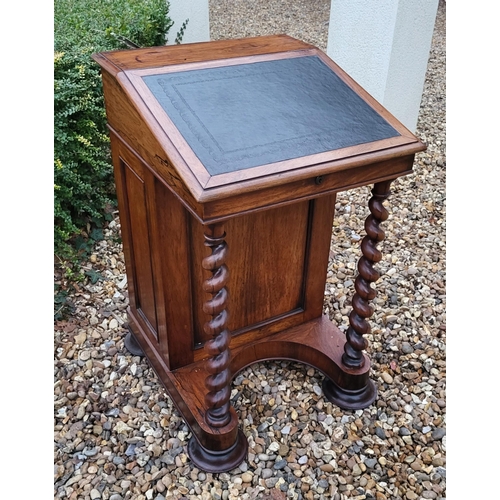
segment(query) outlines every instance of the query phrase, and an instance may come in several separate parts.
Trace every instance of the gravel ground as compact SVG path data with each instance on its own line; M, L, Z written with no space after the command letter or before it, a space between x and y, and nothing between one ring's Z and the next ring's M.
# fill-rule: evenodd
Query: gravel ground
M428 151L417 155L414 175L395 181L387 206L391 214L385 226L387 238L380 247L385 257L378 267L382 272L369 340L373 367L372 376L378 387L380 396L373 406L356 412L341 411L322 396L320 373L299 364L283 362L258 363L240 372L233 383L232 399L250 446L248 459L238 468L223 474L207 474L192 466L185 450L191 435L146 360L129 354L123 346L127 287L122 250L119 242L120 222L115 218L84 268L99 280L80 283L69 297L74 307L70 317L55 324L54 403L54 498L126 500L201 499L406 499L440 499L446 496L446 430L445 163L445 3L440 3L418 125L417 133L428 145ZM210 1L212 38L230 38L283 32L325 48L327 40L329 1L290 2L284 14L283 1ZM325 313L346 329L360 240L367 211L368 187L339 194L325 294Z

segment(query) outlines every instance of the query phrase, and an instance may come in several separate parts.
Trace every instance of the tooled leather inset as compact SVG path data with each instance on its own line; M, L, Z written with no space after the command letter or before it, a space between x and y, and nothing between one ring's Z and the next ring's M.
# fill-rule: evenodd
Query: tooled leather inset
M375 141L400 135L397 131L351 89L316 56L305 56L286 59L147 76L143 78L153 94L210 174L214 175Z

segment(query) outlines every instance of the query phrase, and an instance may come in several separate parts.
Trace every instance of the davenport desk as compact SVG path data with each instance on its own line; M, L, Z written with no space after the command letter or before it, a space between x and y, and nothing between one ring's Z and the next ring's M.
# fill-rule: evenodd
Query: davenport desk
M364 409L376 399L376 387L369 378L370 360L364 352L375 291L370 285L380 277L373 266L382 256L376 245L385 237L380 225L389 215L382 202L388 197L391 181L412 171L414 155L426 147L318 48L282 35L100 53L93 56L101 67L120 215L130 303L127 347L134 353L144 353L193 433L187 449L191 459L200 469L212 472L231 470L245 460L248 444L230 400L232 377L243 368L260 360L287 359L309 364L324 374L323 390L325 398L344 409ZM373 183L366 224L348 329L345 335L322 313L336 193Z

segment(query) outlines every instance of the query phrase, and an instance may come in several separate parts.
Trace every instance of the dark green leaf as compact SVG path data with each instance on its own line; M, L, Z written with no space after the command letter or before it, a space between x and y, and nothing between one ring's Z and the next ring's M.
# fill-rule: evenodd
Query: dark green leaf
M94 284L98 281L105 278L100 274L100 273L94 270L87 270L89 271L85 271L85 275L89 277L92 284Z

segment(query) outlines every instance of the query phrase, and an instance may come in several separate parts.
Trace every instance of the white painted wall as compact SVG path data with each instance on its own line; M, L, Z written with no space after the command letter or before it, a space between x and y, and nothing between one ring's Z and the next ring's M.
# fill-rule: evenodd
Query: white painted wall
M169 0L170 5L169 14L170 18L175 22L170 31L168 37L167 45L174 44L176 36L182 25L185 20L189 18L189 21L181 43L188 43L206 41L210 40L209 25L209 9L208 0Z
M364 88L413 132L416 127L436 14L439 0L331 0L331 6L327 54Z

